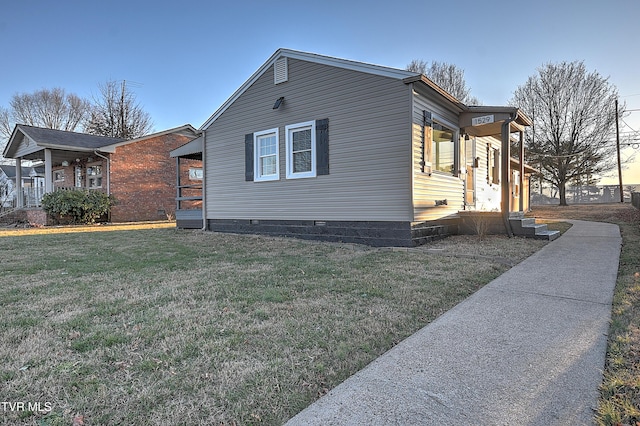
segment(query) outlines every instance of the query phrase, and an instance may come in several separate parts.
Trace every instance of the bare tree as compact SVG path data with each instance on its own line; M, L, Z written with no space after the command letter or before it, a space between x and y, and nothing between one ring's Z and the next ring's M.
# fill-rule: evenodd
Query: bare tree
M532 118L534 125L527 133L525 141L528 152L529 161L541 168L543 179L557 186L559 190L560 205L567 205L566 186L568 182L578 182L593 183L593 178L616 167L616 155L615 146L612 142L615 129L615 100L618 96L617 89L596 72L588 72L582 61L547 64L538 69L537 75L531 76L525 84L517 88L510 103L521 108Z
M76 130L87 116L90 108L90 102L73 94L67 94L63 88L55 88L50 90L44 89L31 93L14 94L9 103L9 108L0 108L0 137L6 141L11 135L15 124L21 124L70 131Z
M114 81L108 81L100 86L100 96L94 99L94 105L85 125L85 131L92 134L129 139L133 139L149 133L153 124L149 115L136 101L134 93L127 89L125 81L120 82Z
M407 70L425 75L443 89L463 103L470 105L480 105L479 100L470 94L471 90L467 87L464 75L464 70L460 69L456 65L443 62L434 61L429 64L423 60L419 59L413 59L406 68Z

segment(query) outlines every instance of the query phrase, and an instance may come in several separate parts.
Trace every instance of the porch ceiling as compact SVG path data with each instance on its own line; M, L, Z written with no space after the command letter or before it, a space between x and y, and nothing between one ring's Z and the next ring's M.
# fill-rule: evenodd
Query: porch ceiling
M51 161L53 166L61 164L64 160L72 164L78 159L84 159L91 156L95 157L93 150L89 150L85 151L81 150L75 151L51 149ZM41 150L30 153L22 157L23 160L40 161L45 161L45 153L43 148Z

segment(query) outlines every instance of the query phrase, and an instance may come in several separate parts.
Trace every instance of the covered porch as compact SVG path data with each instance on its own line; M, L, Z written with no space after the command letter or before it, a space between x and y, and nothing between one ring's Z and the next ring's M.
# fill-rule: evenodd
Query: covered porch
M523 213L529 208L529 183L528 176L537 171L526 164L524 144L524 134L525 128L532 125L531 120L519 109L514 107L490 106L469 106L466 110L460 113L459 124L465 139L473 138L492 137L500 141L500 149L493 152L487 151L487 180L490 184L499 186L499 211L506 231L510 236L514 234L513 217ZM513 151L512 146L517 147Z
M122 139L20 125L16 125L3 153L4 157L14 159L16 163L16 193L25 195L16 197L15 208L39 207L44 194L58 190L98 190L110 193L109 176L109 155L116 151L113 145L123 140ZM40 176L42 183L41 187L29 188L25 186L22 174L23 165L38 163L45 172Z
M170 157L176 159L176 227L186 229L202 229L204 225L203 207L204 199L204 188L205 182L204 178L203 155L203 134L199 137L181 146L170 152Z

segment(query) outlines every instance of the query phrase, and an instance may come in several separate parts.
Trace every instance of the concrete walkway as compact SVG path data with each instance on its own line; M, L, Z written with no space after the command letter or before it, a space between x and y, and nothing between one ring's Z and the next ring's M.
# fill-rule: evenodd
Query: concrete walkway
M287 425L592 425L604 365L613 291L616 281L621 240L617 225L591 222L571 221L575 225L559 239L508 271L426 327L404 341L343 383L289 421Z

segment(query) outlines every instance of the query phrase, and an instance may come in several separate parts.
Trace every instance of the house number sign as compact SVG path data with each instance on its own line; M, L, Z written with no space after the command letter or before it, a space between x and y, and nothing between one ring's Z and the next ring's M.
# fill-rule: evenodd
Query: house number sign
M472 126L477 126L492 123L494 122L494 115L487 115L483 116L477 117L472 118Z

